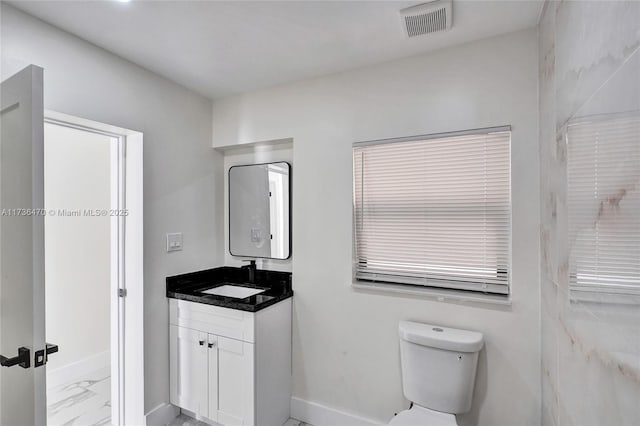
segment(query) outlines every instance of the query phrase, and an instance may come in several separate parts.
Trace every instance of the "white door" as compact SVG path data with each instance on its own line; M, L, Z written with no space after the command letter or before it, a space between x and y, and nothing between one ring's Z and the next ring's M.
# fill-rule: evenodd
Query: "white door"
M254 345L243 341L217 336L218 356L218 422L229 426L254 425L254 364L253 359Z
M171 388L170 397L171 403L201 416L208 417L208 381L207 372L208 360L207 333L174 325L170 325L170 384Z
M1 83L0 94L0 207L2 211L0 218L0 354L2 354L0 372L0 424L17 426L46 425L46 407L44 351L45 347L44 284L44 214L42 210L44 206L43 185L43 69L35 66L30 66Z

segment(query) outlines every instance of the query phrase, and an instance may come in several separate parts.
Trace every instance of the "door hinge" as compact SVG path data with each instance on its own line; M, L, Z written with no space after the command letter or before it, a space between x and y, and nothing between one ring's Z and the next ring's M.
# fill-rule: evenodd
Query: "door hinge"
M127 290L123 288L119 288L121 289L118 289L118 296L121 297L126 297L127 295Z

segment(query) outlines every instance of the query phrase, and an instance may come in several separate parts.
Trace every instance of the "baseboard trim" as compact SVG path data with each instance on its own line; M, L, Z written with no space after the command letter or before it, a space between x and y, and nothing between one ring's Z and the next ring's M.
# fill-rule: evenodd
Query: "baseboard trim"
M172 404L166 403L162 403L157 406L148 412L145 416L145 422L146 426L164 426L172 422L174 419L180 415L180 409Z
M384 424L355 414L349 413L317 403L301 399L296 397L291 397L291 417L297 420L316 426L381 426Z
M111 364L110 355L110 351L105 351L76 362L60 367L54 370L47 371L47 388L50 389L80 380L88 374L104 368L109 368Z

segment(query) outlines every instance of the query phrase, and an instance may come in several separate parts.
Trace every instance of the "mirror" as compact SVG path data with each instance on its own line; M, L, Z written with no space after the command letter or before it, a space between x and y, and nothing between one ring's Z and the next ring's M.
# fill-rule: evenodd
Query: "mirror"
M229 250L232 255L262 258L287 259L290 255L290 165L285 162L275 162L273 163L232 166L228 173L229 197Z

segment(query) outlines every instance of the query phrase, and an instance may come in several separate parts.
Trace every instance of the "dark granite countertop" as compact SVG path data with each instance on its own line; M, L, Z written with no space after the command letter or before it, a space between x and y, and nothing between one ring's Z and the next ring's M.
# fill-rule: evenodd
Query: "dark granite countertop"
M293 296L291 273L263 270L256 270L254 283L248 283L248 272L239 268L226 266L173 276L166 278L166 297L252 312L258 311ZM230 284L244 287L265 289L265 292L242 299L201 293L202 291L225 285Z

